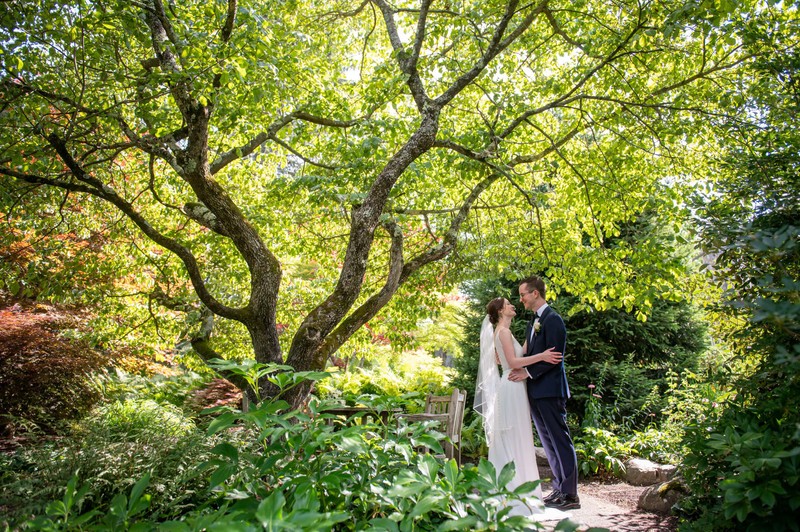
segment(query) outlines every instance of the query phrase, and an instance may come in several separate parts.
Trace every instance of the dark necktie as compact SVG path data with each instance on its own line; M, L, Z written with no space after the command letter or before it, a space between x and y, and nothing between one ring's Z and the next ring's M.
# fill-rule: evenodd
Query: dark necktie
M534 337L536 333L535 327L537 318L538 320L541 317L537 314L539 313L534 313L534 315L533 319L531 323L531 333L529 341L532 343Z

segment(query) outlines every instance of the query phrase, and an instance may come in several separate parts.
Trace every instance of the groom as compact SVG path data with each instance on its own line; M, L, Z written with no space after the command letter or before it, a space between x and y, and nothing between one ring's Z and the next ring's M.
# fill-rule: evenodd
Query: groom
M533 419L554 477L553 482L554 489L544 500L546 506L565 510L581 508L577 492L578 471L576 454L566 419L566 401L570 396L563 360L555 365L543 362L510 371L509 380L517 382L527 379L527 390ZM545 298L545 283L540 277L532 276L523 280L519 287L520 299L526 309L536 313L526 330L526 339L523 349L525 356L534 355L552 347L561 353L566 354L566 328L560 315L547 305Z

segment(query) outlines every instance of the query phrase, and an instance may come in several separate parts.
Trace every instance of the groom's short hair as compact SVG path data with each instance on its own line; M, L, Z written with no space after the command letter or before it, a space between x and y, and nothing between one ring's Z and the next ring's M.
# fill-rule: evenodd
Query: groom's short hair
M543 279L537 276L530 276L520 281L520 286L524 284L527 285L530 290L537 290L542 298L546 300L546 287Z

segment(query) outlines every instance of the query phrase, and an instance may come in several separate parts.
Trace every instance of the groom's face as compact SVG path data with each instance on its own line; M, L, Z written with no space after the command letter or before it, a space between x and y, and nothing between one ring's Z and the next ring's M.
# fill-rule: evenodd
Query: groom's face
M526 310L535 310L535 303L538 296L538 292L530 289L530 287L526 284L522 284L519 288L519 292L520 300L523 304Z

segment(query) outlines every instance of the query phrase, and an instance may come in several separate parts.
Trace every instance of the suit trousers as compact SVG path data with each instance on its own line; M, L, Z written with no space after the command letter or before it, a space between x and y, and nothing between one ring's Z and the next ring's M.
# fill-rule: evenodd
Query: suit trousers
M571 495L577 495L578 474L576 454L567 423L566 412L566 399L555 397L536 399L532 401L531 408L531 414L549 463L553 472L553 487L564 494Z

